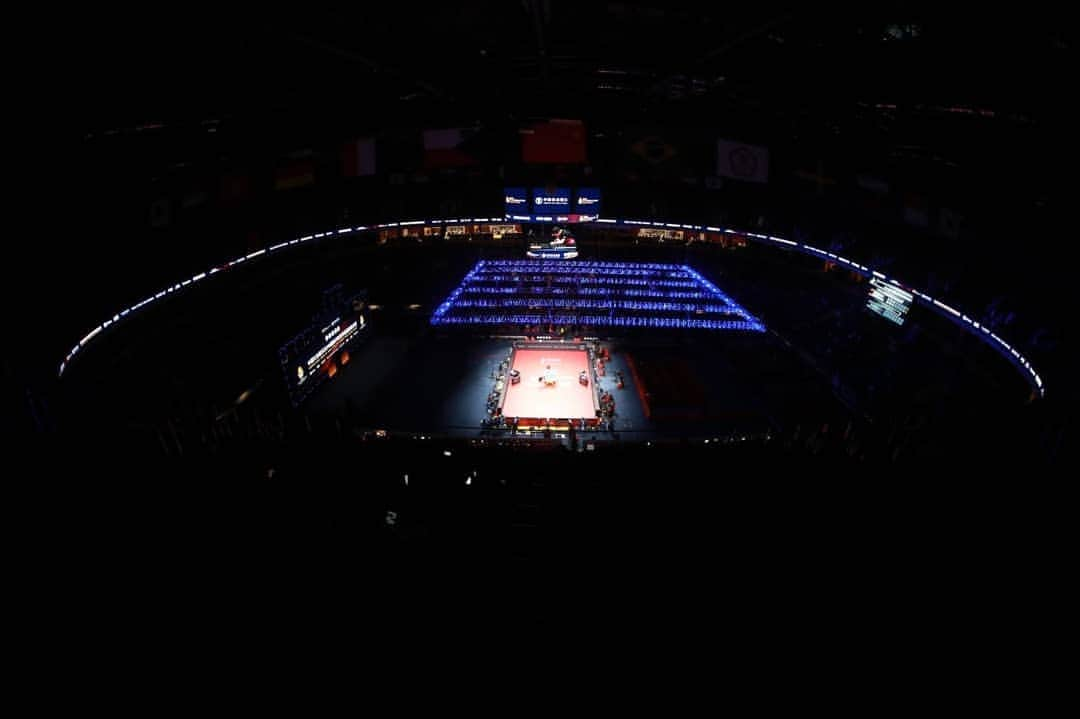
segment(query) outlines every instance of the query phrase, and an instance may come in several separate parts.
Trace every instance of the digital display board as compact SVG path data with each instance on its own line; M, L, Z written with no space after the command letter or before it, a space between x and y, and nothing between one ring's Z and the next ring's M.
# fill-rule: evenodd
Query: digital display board
M579 188L576 195L575 207L574 212L579 215L595 216L599 216L600 212L600 202L601 196L599 188Z
M518 214L528 214L530 205L527 190L523 187L506 187L504 195L505 214L509 215Z
M876 278L871 278L869 294L866 307L873 312L898 325L902 325L913 300L913 295L890 283L881 281Z
M367 326L363 296L357 296L347 302L339 301L336 307L327 308L313 321L312 325L297 335L279 349L279 357L292 403L297 406L329 377L334 375L347 360L347 350L364 331Z
M557 214L567 215L570 211L570 202L571 192L569 188L556 188L548 189L535 187L532 191L532 202L533 212L538 215Z

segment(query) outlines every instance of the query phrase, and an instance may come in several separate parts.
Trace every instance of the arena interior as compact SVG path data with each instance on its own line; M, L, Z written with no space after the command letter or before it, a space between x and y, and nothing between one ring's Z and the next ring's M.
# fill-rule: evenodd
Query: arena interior
M86 14L97 33L71 33L76 92L65 115L73 154L42 188L52 210L23 238L9 302L19 337L4 358L12 443L87 499L105 496L149 534L173 499L197 513L239 496L276 503L258 525L284 544L346 543L435 569L469 556L489 568L556 573L556 565L662 566L695 551L699 562L796 526L804 537L889 533L892 549L926 539L900 517L920 517L940 539L955 518L977 516L987 543L1014 509L1031 521L1038 486L1053 484L1071 450L1076 364L1070 343L1072 186L1062 150L1076 132L1063 96L1075 58L1075 34L1038 12L953 15L931 4L887 3L830 13L813 7L526 0L520 3L463 2L418 8L367 3L339 10L180 20L169 29L121 33L119 19ZM826 554L856 550L837 536Z

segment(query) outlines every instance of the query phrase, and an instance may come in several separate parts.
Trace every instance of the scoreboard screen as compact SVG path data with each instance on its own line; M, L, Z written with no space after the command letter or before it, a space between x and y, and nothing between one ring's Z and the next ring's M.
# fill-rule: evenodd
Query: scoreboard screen
M367 327L365 312L366 304L362 296L357 296L346 302L332 302L333 307L327 307L324 295L324 310L308 328L298 334L279 349L279 358L292 404L296 407L324 381L335 374L348 360L348 352Z
M599 188L587 188L581 187L577 192L574 212L579 215L597 217L600 213L600 202L601 196Z
M873 312L898 325L902 325L913 300L913 295L892 284L873 278L870 282L870 288L866 306Z
M533 212L538 215L567 215L570 211L570 199L571 193L569 188L554 188L550 189L534 188L532 192Z
M529 200L526 188L522 187L506 187L504 194L505 215L518 215L529 214Z

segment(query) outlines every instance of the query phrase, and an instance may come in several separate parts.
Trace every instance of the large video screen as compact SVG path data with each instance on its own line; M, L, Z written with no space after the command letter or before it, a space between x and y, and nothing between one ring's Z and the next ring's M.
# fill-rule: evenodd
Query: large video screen
M866 306L873 312L898 325L903 324L913 299L913 295L889 283L873 278L870 282L869 294Z
M540 188L534 188L532 192L532 201L533 213L539 215L557 214L566 216L570 211L570 201L571 193L569 188L554 188L550 189Z
M574 212L579 215L595 216L599 216L600 212L600 200L601 196L599 188L583 188L578 189L576 199Z
M279 358L293 405L298 405L324 381L335 374L348 360L348 350L366 329L365 304L361 295L335 307L336 312L324 313L309 327L297 335L279 349Z
M505 190L505 215L526 215L530 214L530 207L528 195L526 188L522 187L507 187Z

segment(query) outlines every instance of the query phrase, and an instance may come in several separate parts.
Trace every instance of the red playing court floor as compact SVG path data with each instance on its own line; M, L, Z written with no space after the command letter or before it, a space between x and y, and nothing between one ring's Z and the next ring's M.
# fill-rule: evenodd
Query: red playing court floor
M508 386L502 414L507 417L566 419L571 418L595 418L595 411L591 382L589 386L579 384L579 374L584 370L591 379L588 369L588 353L583 350L519 349L515 352L511 369L517 369L521 374L521 383ZM549 385L539 379L548 371L549 365L556 379L555 385Z

